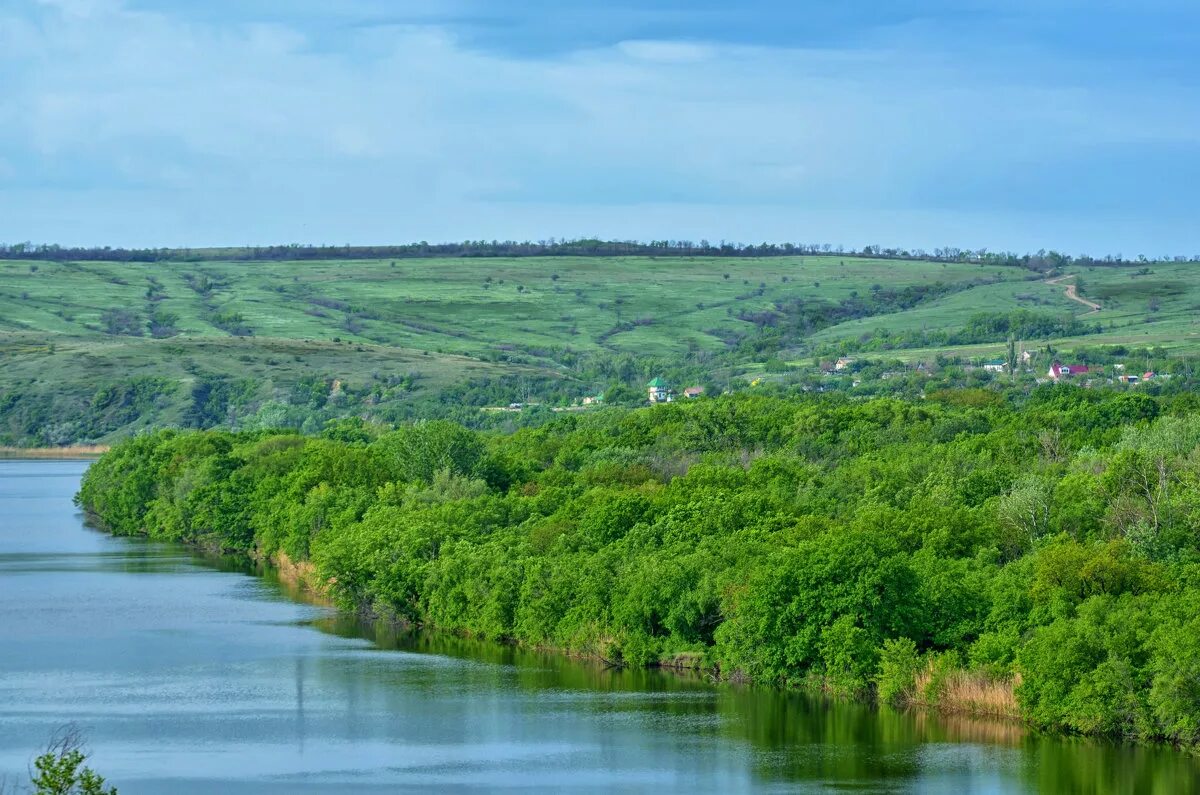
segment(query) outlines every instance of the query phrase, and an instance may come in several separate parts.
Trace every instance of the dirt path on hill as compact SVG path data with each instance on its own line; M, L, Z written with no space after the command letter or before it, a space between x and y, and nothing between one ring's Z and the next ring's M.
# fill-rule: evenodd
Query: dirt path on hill
M1102 308L1100 304L1084 298L1078 295L1076 285L1072 283L1064 285L1065 291L1065 296L1069 299L1077 302L1089 307L1092 310L1088 314L1099 312ZM1054 285L1059 284L1063 279L1073 278L1076 274L1069 274L1051 279L1044 280L1046 284Z

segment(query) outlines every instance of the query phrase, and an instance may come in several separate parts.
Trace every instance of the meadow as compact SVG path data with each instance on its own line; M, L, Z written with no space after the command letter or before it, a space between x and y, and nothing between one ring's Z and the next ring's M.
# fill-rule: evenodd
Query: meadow
M854 338L880 329L890 332L955 329L964 325L974 313L1023 309L1069 314L1102 326L1102 332L1084 337L1062 337L1054 340L1055 347L1066 352L1080 345L1119 345L1129 347L1160 347L1178 354L1192 355L1200 351L1200 273L1195 262L1163 262L1134 267L1089 267L1070 270L1071 277L1053 285L1044 280L1020 283L1012 280L962 290L921 306L883 316L856 319L821 330L812 339L831 342ZM962 346L942 345L898 351L896 358L906 361L930 360L939 354L972 357L1001 355L1006 343L1002 339L991 343ZM1099 313L1065 296L1065 286L1075 284L1081 297L1101 305Z
M274 262L139 263L52 263L0 262L0 328L6 335L27 331L87 338L105 334L103 312L116 307L140 314L146 320L153 311L176 316L173 328L186 337L229 337L229 324L220 320L236 315L255 338L339 341L479 356L512 348L569 347L577 351L686 352L691 346L720 351L730 336L750 331L754 324L738 316L772 309L778 302L799 298L836 303L884 284L890 288L941 283L964 289L982 278L1024 283L1030 272L1017 268L983 268L973 264L874 260L851 257L707 258L583 257Z
M1093 333L1053 341L1062 350L1077 344L1131 344L1193 354L1200 343L1194 316L1200 300L1194 262L1079 268L1073 278L1051 285L1046 273L1015 265L830 256L756 257L561 256L343 260L148 262L0 261L0 443L28 445L110 441L135 430L166 425L236 424L272 401L291 405L319 379L329 400L344 393L355 406L412 406L419 402L456 402L467 385L505 383L494 399L569 400L622 382L632 391L651 372L707 380L720 388L758 372L771 357L811 368L814 355L832 356L873 335L910 335L878 346L894 359L931 360L939 354L994 355L1004 350L1004 336L963 345L923 344L912 335L960 330L981 313L1031 312L1041 316L1082 318ZM1097 313L1064 295L1071 282L1104 309ZM476 393L468 402L491 401L493 394Z

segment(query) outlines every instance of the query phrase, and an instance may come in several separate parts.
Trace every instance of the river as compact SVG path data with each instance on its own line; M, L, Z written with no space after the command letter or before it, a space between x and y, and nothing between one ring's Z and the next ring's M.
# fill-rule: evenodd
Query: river
M183 546L114 538L86 529L71 500L87 464L68 461L0 461L0 777L23 778L32 755L56 728L72 720L86 733L94 767L125 795L145 793L295 793L532 790L687 792L771 791L1149 793L1199 793L1200 763L1176 751L1033 735L1011 724L880 710L759 688L719 686L662 672L612 670L559 657L442 637L383 634L325 608L297 601L278 582L202 558Z

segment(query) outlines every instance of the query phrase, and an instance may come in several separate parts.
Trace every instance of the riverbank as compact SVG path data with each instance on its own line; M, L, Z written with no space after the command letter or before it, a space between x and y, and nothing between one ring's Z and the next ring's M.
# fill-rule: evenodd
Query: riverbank
M689 679L701 678L709 683L732 687L759 686L782 693L795 692L836 701L882 707L874 687L850 691L824 676L811 675L790 686L756 682L740 671L724 672L699 652L679 652L633 667L621 658L615 640L581 648L541 643L527 645L514 638L487 638L465 630L446 630L427 624L416 624L386 607L368 602L339 606L330 594L336 583L323 580L316 566L309 560L296 561L280 550L266 558L238 552L235 556L252 566L255 574L277 582L289 597L299 602L338 609L341 616L372 626L373 633L383 632L393 636L416 633L555 656L583 664L594 664L607 668L641 667ZM1015 691L1021 676L995 677L984 672L963 670L932 659L911 672L902 686L903 696L893 700L891 707L912 713L962 718L998 724L996 731L1001 733L1030 728L1021 714ZM190 545L207 557L228 557L228 553L194 542Z
M760 687L783 694L791 692L832 701L882 707L874 687L851 691L825 676L811 674L789 685L756 681L740 671L724 672L703 654L696 652L680 652L632 666L622 656L615 638L578 648L544 643L526 644L515 638L489 638L465 629L444 629L431 624L417 624L385 606L365 601L352 604L338 603L331 594L337 583L323 580L316 566L309 560L295 560L281 550L265 557L252 552L223 550L209 542L175 540L197 551L203 559L217 563L234 559L247 566L247 571L277 584L288 597L299 603L334 608L342 618L371 627L372 636L381 633L393 637L416 634L526 652L549 655L587 665L591 664L605 668L655 670L690 680L701 679L715 685L734 687ZM1027 722L1021 717L1014 690L1021 677L999 678L931 662L913 672L901 698L893 700L890 707L912 713L961 718L1007 725L1009 729L997 728L998 733L1028 729ZM98 516L85 511L87 523L112 535Z
M914 672L905 694L891 706L905 712L971 720L978 724L994 724L993 730L980 732L982 736L1012 736L1012 732L1030 729L1021 715L1014 689L1020 684L1020 675L998 678L982 673L930 663ZM366 602L338 610L342 616L372 626L373 634L383 632L392 636L419 634L550 655L582 664L593 664L607 668L631 668L604 644L591 648L575 648L545 644L523 644L515 639L488 639L466 631L447 631L431 625L417 625L389 610ZM783 694L793 692L835 701L882 707L873 687L863 691L848 691L824 676L809 676L793 686L756 682L738 671L726 675L698 652L681 652L645 663L642 667L690 680L701 679L715 685L734 687L762 687ZM266 560L245 556L259 574L277 581L290 598L304 603L338 608L330 594L333 583L322 581L316 568L310 561L293 561L286 553L278 552Z
M267 559L281 552L285 576L312 583L346 611L367 612L457 635L588 656L628 669L698 666L723 680L854 695L971 714L1014 715L1042 730L1197 746L1200 707L1188 689L1200 651L1200 588L1188 563L1200 550L1185 507L1198 498L1189 451L1200 445L1200 421L1183 398L1055 388L1028 406L795 398L724 398L558 422L533 430L488 435L440 421L387 430L356 427L345 439L209 431L150 434L125 441L88 470L79 503L117 534L176 540ZM1158 483L1162 472L1171 479L1149 497L1139 483ZM1157 532L1142 522L1157 516Z
M51 460L94 459L98 458L111 449L106 445L73 445L60 447L26 448L18 447L0 446L0 459L46 459Z

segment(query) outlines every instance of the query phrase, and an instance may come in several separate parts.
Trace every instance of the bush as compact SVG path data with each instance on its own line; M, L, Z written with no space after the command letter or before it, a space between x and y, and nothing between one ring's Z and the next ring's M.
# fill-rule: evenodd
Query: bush
M880 651L878 671L875 678L876 691L879 701L897 706L901 706L913 699L915 679L922 667L922 662L915 643L907 637L886 639Z

